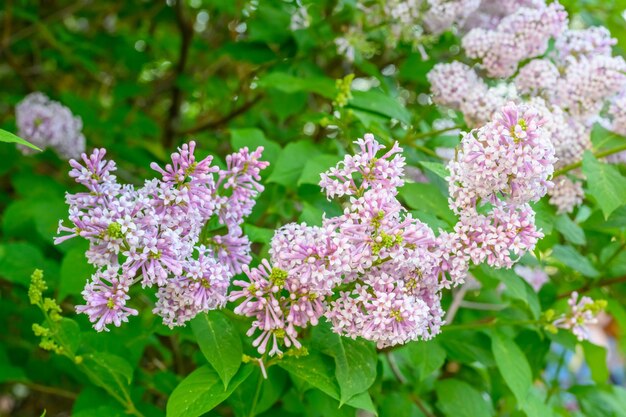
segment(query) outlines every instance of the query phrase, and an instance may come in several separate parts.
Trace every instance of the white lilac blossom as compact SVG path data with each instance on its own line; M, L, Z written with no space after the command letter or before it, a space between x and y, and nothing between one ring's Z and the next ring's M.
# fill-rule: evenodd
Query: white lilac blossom
M595 300L586 296L579 297L578 292L574 291L568 300L569 311L557 318L552 324L556 328L570 329L580 342L581 341L589 339L589 333L588 326L598 323L597 316L606 306L606 300Z
M77 307L77 311L88 315L97 331L108 330L107 324L119 325L139 312L126 306L131 285L141 283L142 287L158 286L155 313L160 315L167 326L181 325L199 313L224 306L230 279L250 261L250 242L242 232L240 225L251 210L256 196L262 191L259 174L269 163L260 160L262 147L251 153L246 147L227 157L226 170L212 165L212 156L196 161L194 142L189 142L172 154L172 162L162 167L155 163L150 166L160 174L162 178L149 180L141 187L119 184L114 174L116 167L113 161L105 159L106 151L98 148L90 155L82 154L82 162L71 160L70 176L87 188L87 192L66 195L71 226L59 222L59 235L54 242L58 244L72 237L79 236L88 240L87 260L98 269L82 293L87 304Z
M610 56L612 51L612 47L617 43L617 39L611 37L611 35L607 28L603 27L590 27L590 28L575 30L569 29L565 31L557 39L555 43L558 58L562 61L568 60L573 58L576 59L582 57L591 58L599 55Z
M554 149L546 132L542 127L543 121L541 115L533 108L525 105L519 106L509 103L500 113L494 121L477 130L470 132L463 137L456 158L447 165L450 172L449 182L450 204L454 211L458 214L474 209L484 203L497 204L502 198L507 204L520 205L537 200L544 195L551 184L549 179L552 175L555 161Z
M538 267L531 267L523 265L516 265L514 269L515 273L521 277L533 288L535 292L539 292L543 285L549 281L549 278L547 274L542 268Z
M489 76L494 77L509 77L514 74L519 63L526 59L536 57L546 52L550 38L558 35L564 30L567 24L567 14L559 3L556 2L541 8L533 8L521 7L511 14L503 18L495 29L476 28L469 31L462 39L462 46L468 57L478 59Z
M462 30L467 31L476 28L495 29L503 18L512 14L519 9L523 7L537 9L547 6L545 0L481 0L479 7L472 12L467 18Z
M560 176L553 181L555 185L549 192L549 203L556 207L558 214L571 213L575 208L581 204L584 198L584 193L582 181L579 179L575 180L567 176Z
M550 181L555 161L554 149L546 132L542 127L543 121L541 114L531 107L509 103L494 120L481 128L464 135L454 160L448 162L450 206L460 218L454 229L456 253L474 264L486 263L497 268L510 268L525 253L534 249L537 241L544 236L535 226L534 212L528 204L541 198L552 185Z
M423 47L424 42L430 37L438 35L449 29L462 26L469 15L480 6L480 0L390 0L382 2L372 2L358 1L355 5L356 22L345 31L343 35L335 39L338 54L345 56L348 60L353 61L356 55L371 56L378 51L377 41L382 38L387 48L393 48L400 43L408 44L425 56L426 52Z
M438 64L429 72L428 77L433 95L433 101L438 104L449 107L462 112L466 123L471 127L481 126L489 122L498 111L508 102L518 98L516 89L512 86L502 83L489 87L477 74L473 69L463 63L455 62Z
M41 149L52 148L62 157L67 159L79 156L85 149L85 138L82 132L82 122L81 118L73 115L70 109L58 102L51 100L43 93L35 92L26 96L16 107L16 119L19 135ZM21 145L17 146L23 154L32 154L35 150Z
M480 126L492 119L507 102L528 103L542 114L544 130L548 133L555 150L557 170L581 161L584 151L592 147L591 138L592 124L599 120L609 120L609 128L620 134L622 97L626 88L626 64L622 57L611 56L611 49L616 41L605 28L599 27L578 30L564 29L568 18L557 1L548 6L543 0L520 1L516 0L497 1L483 0L479 8L467 19L465 27L468 31L463 40L467 55L476 59L486 75L497 79L483 78L471 67L457 61L436 65L428 75L434 102L461 112L469 128ZM580 170L573 170L568 178L557 178L553 187L548 191L551 204L556 205L559 213L570 213L583 201L582 182L584 178ZM620 162L626 158L622 154L608 158L609 162ZM553 39L555 47L545 54L546 44ZM526 63L515 72L521 62ZM507 91L507 86L517 91ZM604 118L606 108L608 119Z
M534 213L527 203L544 195L552 171L553 152L550 142L541 131L538 116L530 108L511 105L493 122L478 133L478 138L490 138L476 143L499 147L504 159L516 154L521 164L508 164L509 171L497 164L487 164L471 153L462 163L452 162L465 169L465 176L454 175L461 183L455 187L471 187L487 178L505 175L507 187L497 181L486 182L480 194L495 205L488 214L478 214L476 202L466 205L450 200L460 219L453 232L440 231L438 236L425 224L411 216L397 198L398 190L404 183L405 161L397 142L388 151L369 134L356 141L357 151L321 175L320 185L329 198L342 198L345 210L340 216L324 218L322 225L290 224L277 231L271 243L270 256L256 268L242 267L248 280L235 280L229 300L239 302L234 312L254 319L247 335L257 334L253 344L261 354L283 355L281 348L299 347L298 334L302 328L317 325L324 316L336 333L353 338L360 337L373 341L382 348L420 339L428 340L440 332L444 313L441 307L441 291L463 282L471 262L509 268L522 255L533 248L542 235L534 225ZM502 194L507 195L502 201L494 197Z
M558 80L560 76L558 68L549 60L545 59L536 59L531 61L520 69L514 80L515 85L521 94L528 94L532 96L546 97L550 97L554 96Z
M610 118L610 130L622 136L626 136L626 91L624 91L612 99L608 111L608 115ZM626 151L624 151L611 155L607 157L607 161L614 163L622 163L626 162Z
M572 114L583 119L588 119L599 113L608 99L626 87L626 63L622 57L618 56L613 57L602 55L598 55L591 58L583 57L576 61L572 61L566 68L564 74L557 87L557 103Z

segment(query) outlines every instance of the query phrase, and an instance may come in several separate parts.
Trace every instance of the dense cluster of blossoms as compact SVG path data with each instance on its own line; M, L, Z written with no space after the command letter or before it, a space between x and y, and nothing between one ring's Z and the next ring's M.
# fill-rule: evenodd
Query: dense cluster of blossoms
M51 100L43 93L35 92L26 96L16 107L16 119L19 135L41 149L52 148L61 156L67 159L79 156L85 149L85 138L82 132L82 122L81 118L73 115L70 109L58 102ZM31 154L36 151L23 145L17 145L21 152L25 154Z
M242 301L235 309L236 313L255 318L249 333L261 332L254 342L260 353L281 354L280 345L300 347L297 329L316 324L325 316L332 324L335 332L352 337L360 336L377 342L380 347L402 343L419 338L428 338L437 333L442 322L439 279L440 269L437 239L430 228L407 213L397 199L397 188L403 185L404 159L397 144L387 151L369 134L355 142L360 150L355 156L349 155L335 167L322 175L321 186L329 198L343 198L348 200L343 215L325 219L320 227L303 224L289 224L277 231L271 243L271 263L266 260L257 268L243 268L250 281L233 281L241 289L230 292L231 301Z
M430 37L437 35L453 27L462 27L466 19L479 7L481 0L392 0L383 2L371 2L357 1L356 6L356 23L347 28L346 32L335 40L338 52L353 61L357 54L368 56L377 52L377 42L382 32L386 46L393 47L400 43L407 43L424 52L422 44Z
M606 308L607 304L605 300L595 300L586 296L579 297L578 292L573 292L568 300L569 311L562 315L552 322L552 326L572 331L579 341L581 341L589 339L589 334L588 325L598 324L597 315Z
M591 132L593 123L599 120L607 106L611 127L618 132L621 126L623 104L620 100L626 90L626 63L623 58L611 55L611 48L615 43L607 29L594 27L578 30L567 29L567 15L556 1L547 6L543 0L521 1L510 0L502 2L483 1L477 11L467 19L462 44L467 56L477 60L477 68L458 62L439 64L428 74L434 102L461 111L469 127L480 126L488 121L509 101L528 103L540 111L544 120L544 129L548 131L554 146L557 160L555 168L559 169L580 161L585 150L591 149ZM582 178L581 170L572 170L566 176L558 178L549 193L550 203L556 206L559 213L570 212L583 201ZM548 42L553 39L555 47L548 53ZM496 79L482 78L480 72Z
M448 163L450 206L460 218L455 230L465 256L476 264L484 262L492 266L510 268L519 256L534 248L536 242L543 236L534 224L534 212L528 203L541 199L552 185L550 181L555 161L554 150L547 131L542 128L543 122L540 114L532 107L510 103L504 107L494 120L481 128L464 135L455 159Z
M117 167L113 161L105 159L106 150L97 148L91 155L82 154L82 162L71 160L70 176L89 191L66 195L69 211L70 228L60 221L56 244L77 236L87 239L90 245L86 257L97 270L82 292L87 304L77 307L77 311L88 315L96 330L106 330L109 324L119 325L138 312L127 305L130 287L138 282L143 287L158 286L155 311L167 326L182 325L199 313L225 305L230 279L250 261L250 242L240 229L244 218L250 214L256 197L262 190L259 173L269 164L260 160L262 148L250 153L246 147L227 157L225 170L213 165L211 155L200 161L194 157L195 143L190 141L172 154L172 163L162 167L154 163L150 166L160 174L162 178L147 180L141 188L119 184L114 173Z
M567 14L559 3L555 2L548 6L539 8L527 7L520 7L513 13L503 18L494 29L490 28L477 27L470 30L462 39L462 46L468 57L478 59L481 63L481 67L492 77L508 77L514 74L520 62L543 54L547 48L549 39L558 35L565 29L567 22Z
M397 143L387 150L369 134L356 141L359 150L322 175L320 185L329 199L338 198L344 202L344 212L340 216L324 218L321 226L289 224L277 231L271 242L270 257L255 268L243 267L248 280L235 280L230 300L239 302L234 312L254 318L248 335L258 334L253 344L261 353L282 354L281 347L299 347L298 329L317 324L324 316L331 324L334 332L353 338L360 337L376 342L379 348L405 343L411 340L431 338L438 333L443 322L443 313L440 302L441 290L463 282L471 261L509 268L525 252L532 249L541 235L534 225L534 214L527 203L541 197L546 191L554 157L552 145L541 128L539 116L529 108L512 104L492 123L464 137L458 157L450 163L451 206L460 217L453 232L440 231L438 236L426 225L408 213L398 200L398 188L404 184L404 159ZM482 210L488 202L493 207L489 210Z

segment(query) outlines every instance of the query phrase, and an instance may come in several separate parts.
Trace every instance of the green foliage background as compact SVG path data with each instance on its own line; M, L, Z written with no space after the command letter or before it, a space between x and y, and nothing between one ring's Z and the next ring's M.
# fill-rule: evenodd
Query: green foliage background
M626 416L626 390L610 383L605 350L588 342L580 344L568 333L549 334L532 324L548 309L563 310L567 294L576 289L608 300L613 332L623 354L626 319L626 179L620 169L603 164L588 153L582 167L589 179L587 201L573 216L559 215L544 201L537 203L538 221L547 236L526 263L539 263L550 270L552 280L537 294L513 272L480 267L473 272L483 289L466 293L467 301L497 305L498 311L460 309L452 324L431 342L415 342L391 351L378 352L370 342L340 338L322 324L303 335L309 354L266 363L269 378L264 381L245 332L248 323L226 311L200 316L185 328L170 330L151 314L152 294L140 297L140 316L108 333L95 334L85 317L73 314L85 282L92 272L84 258L85 242L73 240L56 247L51 243L59 220L67 215L64 192L77 189L67 176L68 164L49 151L24 157L9 143L0 147L0 325L0 393L14 403L14 416L70 415L83 417L154 416L332 416L376 415L385 416ZM435 228L449 229L456 219L447 206L443 168L433 149L458 143L458 137L433 133L433 120L450 115L429 104L426 74L436 63L458 58L459 39L451 33L424 40L427 58L407 45L381 49L373 57L349 62L337 54L334 41L355 18L354 0L305 1L313 22L308 29L292 31L288 27L296 2L277 0L188 0L174 4L160 1L47 1L1 0L0 5L0 128L15 132L14 107L29 91L41 91L71 108L83 121L88 148L105 147L118 165L121 180L138 184L151 175L150 161L164 162L177 145L194 138L203 152L220 158L238 147L263 145L271 165L263 175L265 189L244 229L254 243L255 262L266 255L274 228L295 220L319 225L323 213L338 214L342 207L325 199L318 186L319 174L351 151L351 141L369 131L388 144L395 138L403 144L408 164L422 169L432 182L407 184L400 195L415 215ZM31 324L43 322L41 312L27 302L29 278L34 268L44 269L50 295L60 301L65 319L53 326L70 355L57 355L39 349ZM626 45L625 1L564 1L576 24L607 26L618 40L618 51ZM549 348L555 341L571 352L580 350L591 369L591 383L563 388L543 370L563 364L563 358ZM344 92L335 82L352 73L366 89L353 90L345 108L334 103ZM597 152L623 140L597 129L593 135ZM566 409L570 398L578 398L579 412ZM452 298L448 292L443 305L448 309Z

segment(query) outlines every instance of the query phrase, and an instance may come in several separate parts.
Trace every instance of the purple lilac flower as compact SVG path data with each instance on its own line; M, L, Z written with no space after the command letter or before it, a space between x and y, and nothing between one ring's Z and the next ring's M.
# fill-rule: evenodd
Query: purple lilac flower
M195 142L189 142L172 154L172 162L162 167L153 162L152 168L161 174L161 178L149 180L140 188L119 184L115 176L115 163L105 159L106 151L98 148L89 156L82 154L82 164L75 160L69 161L72 168L70 175L89 190L85 193L66 194L72 228L59 223L59 234L54 243L60 243L72 237L80 236L88 240L90 245L86 253L87 260L98 269L83 293L88 307L79 307L77 311L88 313L97 330L103 330L108 323L119 326L130 310L119 308L121 301L114 299L110 312L102 307L102 293L107 291L101 277L106 276L111 286L124 288L124 304L128 298L128 288L139 281L143 287L157 286L157 302L154 312L162 316L165 324L169 326L181 325L199 313L221 307L225 304L228 285L232 276L250 261L250 243L239 226L254 204L253 198L263 189L258 183L259 173L267 164L259 160L263 148L251 153L245 148L227 158L227 169L223 171L211 164L212 156L199 161L194 156ZM226 228L226 234L208 234L202 231L211 218L223 218L225 204L237 214L224 221Z
M41 149L52 148L62 157L67 159L79 156L85 149L85 138L82 132L82 122L81 118L73 115L70 109L55 101L51 100L43 93L35 92L26 96L16 107L16 118L19 135ZM21 152L25 154L30 154L35 151L25 146L17 145Z
M120 275L118 270L112 267L108 269L97 271L92 277L92 281L87 284L82 294L88 304L75 307L78 313L86 313L97 331L108 330L107 325L112 324L116 326L120 326L122 322L127 322L130 315L138 315L138 311L126 306L126 301L131 298L128 294L129 288L132 283L128 281L124 275Z
M508 268L527 251L531 250L542 235L535 227L533 211L526 203L544 195L552 171L553 151L540 126L539 116L527 107L510 105L497 119L478 132L480 153L484 143L499 148L503 157L516 156L520 162L507 168L492 164L482 164L479 158L468 152L462 170L452 173L465 181L460 186L470 187L490 176L505 175L506 188L496 181L487 182L481 194L495 205L488 214L478 214L475 205L456 204L460 220L453 232L441 232L437 237L428 226L408 214L397 198L397 188L403 184L404 160L396 143L388 152L369 134L356 141L358 152L345 158L321 177L320 185L329 198L343 196L344 214L324 219L321 227L298 224L290 224L277 231L271 243L270 258L256 268L242 267L248 280L236 280L229 300L238 302L235 313L253 318L248 335L258 334L253 344L262 354L283 355L282 347L299 347L298 336L300 329L317 324L325 316L336 333L353 338L359 337L376 342L379 348L405 343L411 340L428 339L439 333L444 314L440 304L441 290L463 282L470 262ZM494 196L505 193L504 201Z

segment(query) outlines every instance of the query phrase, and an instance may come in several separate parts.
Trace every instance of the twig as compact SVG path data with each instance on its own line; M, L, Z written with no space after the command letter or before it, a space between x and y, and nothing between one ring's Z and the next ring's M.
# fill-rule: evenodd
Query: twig
M505 309L506 307L505 305L474 302L464 300L460 303L460 307L477 310L494 311Z
M419 397L415 394L411 394L410 398L417 406L423 414L427 417L435 417L435 415L429 411L428 411Z
M197 133L201 131L215 129L228 123L233 119L246 112L260 101L264 96L260 94L241 105L222 117L217 119L201 123L193 127L176 132L181 135L187 135Z
M77 398L78 394L71 391L69 391L59 388L46 386L32 382L26 382L20 381L15 383L17 383L25 385L31 389L40 392L55 395L61 397L67 398L73 400Z
M607 150L600 152L595 153L594 155L597 159L608 156L622 151L626 151L626 144L624 144L612 149ZM557 177L575 169L582 167L582 160L575 163L570 164L558 170L554 173L553 177Z
M167 149L173 145L175 132L175 126L178 122L182 98L182 92L176 81L184 72L188 60L189 52L193 35L193 29L186 20L184 16L183 4L183 0L177 0L174 7L177 23L181 38L179 58L176 66L174 70L173 80L171 88L171 102L167 117L165 121L163 137L163 146Z
M393 355L393 352L389 351L385 353L386 358L393 373L400 383L404 384L408 383L406 378L402 373Z
M452 302L446 316L446 320L448 323L452 323L460 306L463 299L467 292L468 292L469 288L467 284L463 284L459 290L454 294Z
M423 132L412 135L407 135L402 141L403 143L407 143L414 140L420 139L427 138L451 131L453 130L460 129L464 127L463 125L456 125L450 127L432 131L427 132Z
M255 392L251 406L249 415L250 417L254 417L256 415L255 411L258 401L260 397L262 387L264 380L263 374L261 373L258 380Z
M621 276L623 277L619 277L597 282L590 283L590 281L582 287L578 289L569 291L558 295L556 299L561 299L569 297L573 292L578 292L576 293L582 294L590 291L595 288L605 287L621 283L626 283L626 276Z
M11 45L11 44L28 36L41 25L49 25L53 21L57 19L61 20L67 16L74 13L90 3L90 0L82 0L57 11L45 17L39 21L17 32L7 39L3 44L3 49Z

